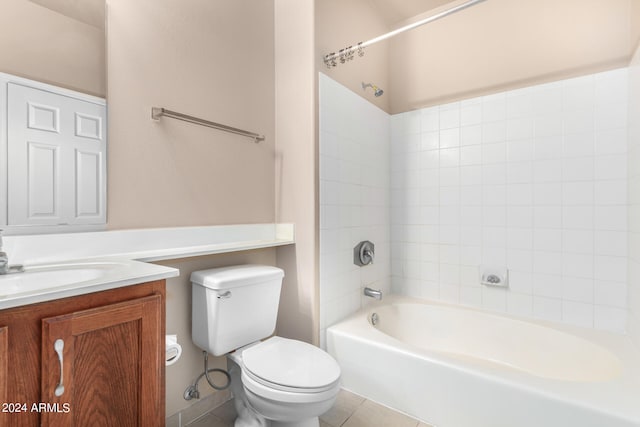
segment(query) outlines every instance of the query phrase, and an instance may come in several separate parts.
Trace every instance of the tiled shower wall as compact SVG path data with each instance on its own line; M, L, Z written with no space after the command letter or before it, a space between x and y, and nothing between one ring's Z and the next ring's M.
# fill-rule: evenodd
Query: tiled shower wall
M391 116L391 269L393 290L397 293L440 300L523 316L554 320L598 329L624 331L627 313L627 130L628 72L627 68L452 103ZM480 286L479 267L509 268L509 290Z
M628 330L636 345L640 349L640 47L636 52L629 69L629 118L628 122L629 142L628 164L629 230L629 265L628 280L629 286L628 305L629 309Z
M320 322L321 326L320 341L324 349L325 328L358 310L367 300L362 294L365 285L386 292L390 291L389 182L389 115L328 77L319 73L320 105ZM375 244L375 260L371 266L359 267L353 264L353 249L359 241L370 240Z

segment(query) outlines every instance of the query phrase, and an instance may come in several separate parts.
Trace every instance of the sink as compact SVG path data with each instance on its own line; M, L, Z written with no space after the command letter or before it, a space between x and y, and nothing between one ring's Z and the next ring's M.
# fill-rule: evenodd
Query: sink
M69 286L76 286L81 283L94 281L111 275L116 271L126 267L126 263L112 262L86 262L81 263L58 264L35 266L25 266L24 272L0 275L0 299L25 294L47 292Z

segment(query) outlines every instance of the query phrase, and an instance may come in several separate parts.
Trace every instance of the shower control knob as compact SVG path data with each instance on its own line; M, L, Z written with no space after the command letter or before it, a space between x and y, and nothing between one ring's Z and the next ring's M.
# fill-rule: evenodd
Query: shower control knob
M375 256L375 246L372 242L368 241L363 241L354 246L354 264L359 266L363 266L368 265L373 263Z

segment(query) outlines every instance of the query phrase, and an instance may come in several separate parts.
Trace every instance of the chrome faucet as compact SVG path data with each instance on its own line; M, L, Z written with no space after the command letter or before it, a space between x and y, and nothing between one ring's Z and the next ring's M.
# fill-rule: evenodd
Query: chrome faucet
M24 271L23 266L19 265L10 266L9 263L7 254L3 251L2 230L0 230L0 275L4 275L6 274L20 272Z
M364 287L364 295L370 297L374 298L378 300L382 300L382 291L380 290L376 290L368 287Z
M3 251L0 250L0 274L7 274L9 271L9 267L7 254Z

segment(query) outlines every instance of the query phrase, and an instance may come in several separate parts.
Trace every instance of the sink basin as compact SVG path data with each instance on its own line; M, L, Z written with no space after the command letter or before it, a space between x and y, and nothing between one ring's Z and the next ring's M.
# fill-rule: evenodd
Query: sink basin
M112 262L100 262L88 263L57 264L53 265L25 267L25 272L8 274L0 276L0 299L18 295L27 294L37 292L41 293L51 290L58 290L62 287L72 286L76 286L81 283L94 281L105 277L126 266L124 263Z

